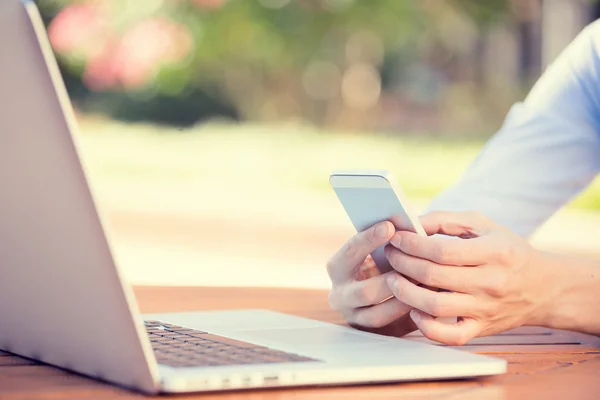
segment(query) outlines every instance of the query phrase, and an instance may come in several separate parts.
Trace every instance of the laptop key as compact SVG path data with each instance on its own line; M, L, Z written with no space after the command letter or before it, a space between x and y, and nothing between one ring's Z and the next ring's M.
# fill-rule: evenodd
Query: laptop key
M254 344L171 324L163 323L159 321L146 321L145 325L158 363L175 367L202 367L232 365L245 365L290 362L312 362L321 361L307 357L272 349Z
M174 332L184 333L188 334L187 333L195 334L193 333L206 333L208 332L200 331L188 328L179 328L173 327L175 328L170 328L166 330L170 330Z

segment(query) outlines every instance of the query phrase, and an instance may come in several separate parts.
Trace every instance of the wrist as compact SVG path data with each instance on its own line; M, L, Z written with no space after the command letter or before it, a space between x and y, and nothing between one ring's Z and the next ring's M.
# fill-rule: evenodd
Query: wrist
M596 313L599 298L597 294L600 289L600 277L598 273L600 266L596 262L571 256L549 253L539 251L536 258L539 268L535 268L539 274L538 284L541 289L539 293L539 304L527 325L531 325L596 334L600 333L599 322Z
M557 266L556 255L536 249L534 255L530 261L537 276L533 277L538 290L536 290L536 305L533 311L529 316L525 325L555 328L557 300L565 290L565 281L561 276L562 270Z

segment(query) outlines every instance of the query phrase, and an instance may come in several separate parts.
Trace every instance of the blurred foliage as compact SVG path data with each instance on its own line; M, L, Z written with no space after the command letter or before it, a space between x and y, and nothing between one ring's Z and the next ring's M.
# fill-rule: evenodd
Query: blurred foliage
M514 10L510 0L424 0L420 1L386 0L361 1L355 0L37 0L49 27L49 33L74 100L85 110L103 112L117 118L189 125L199 120L215 116L237 119L309 121L321 125L373 128L400 103L436 110L447 94L439 92L442 84L457 92L459 96L472 96L468 107L477 107L485 90L473 92L470 71L479 36L488 29L513 18Z

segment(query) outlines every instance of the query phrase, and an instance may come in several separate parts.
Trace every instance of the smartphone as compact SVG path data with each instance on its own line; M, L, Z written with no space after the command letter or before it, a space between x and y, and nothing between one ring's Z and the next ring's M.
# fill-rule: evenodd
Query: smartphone
M397 231L410 231L420 235L427 236L416 215L409 210L407 201L403 193L397 185L391 173L387 171L342 171L331 174L330 183L356 230L360 232L365 230L379 222L386 220L392 222ZM371 255L378 269L382 274L393 270L384 253L385 244L374 251Z

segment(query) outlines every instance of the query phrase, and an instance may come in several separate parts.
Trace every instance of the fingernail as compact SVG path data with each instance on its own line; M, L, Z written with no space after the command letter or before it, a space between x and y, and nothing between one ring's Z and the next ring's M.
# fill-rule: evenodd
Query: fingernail
M421 315L414 309L410 311L410 316L413 321L413 322L418 323L421 319Z
M391 288L396 286L396 283L397 279L395 275L389 275L386 279L386 281L387 285Z
M389 234L389 225L386 223L380 223L376 228L375 232L377 237L384 238L386 238Z
M402 239L400 235L395 235L391 238L390 243L391 243L395 246L393 247L399 248Z
M386 245L384 248L384 255L385 253L386 257L390 255L389 254L391 250L389 246L390 245Z

